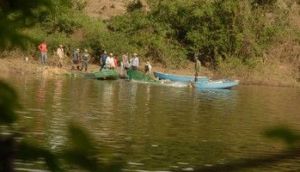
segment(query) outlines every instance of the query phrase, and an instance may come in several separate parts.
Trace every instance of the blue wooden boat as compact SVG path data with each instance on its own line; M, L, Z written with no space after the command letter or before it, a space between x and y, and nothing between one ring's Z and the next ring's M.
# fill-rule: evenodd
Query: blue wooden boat
M238 85L239 83L239 81L237 80L208 80L206 81L199 81L195 83L195 87L201 89L229 89L233 87Z
M170 74L158 72L154 72L154 76L159 79L162 80L167 80L181 82L189 82L194 81L195 77L191 75L180 75ZM209 79L208 77L204 76L198 76L198 81L208 81Z

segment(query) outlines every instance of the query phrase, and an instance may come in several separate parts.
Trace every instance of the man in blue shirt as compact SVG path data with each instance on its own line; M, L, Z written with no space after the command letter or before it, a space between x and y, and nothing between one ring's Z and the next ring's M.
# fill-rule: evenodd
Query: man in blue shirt
M102 55L101 53L100 60L100 70L101 70L105 67L106 63L107 53L105 50Z

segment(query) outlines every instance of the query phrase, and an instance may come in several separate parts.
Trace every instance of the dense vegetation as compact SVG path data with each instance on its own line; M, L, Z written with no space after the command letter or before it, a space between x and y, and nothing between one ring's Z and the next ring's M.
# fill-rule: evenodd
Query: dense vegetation
M167 67L183 67L194 54L199 55L202 64L207 67L224 72L242 66L246 66L242 70L254 68L258 65L263 64L268 59L281 61L283 60L268 54L274 49L278 43L291 43L299 47L300 38L299 28L291 25L291 18L294 6L299 7L299 1L289 0L226 0L222 1L200 0L191 0L187 1L177 0L148 0L149 10L144 10L143 5L140 0L130 1L125 15L114 17L107 21L87 16L83 10L86 4L85 0L48 1L55 4L55 12L49 12L41 8L33 13L40 24L32 25L28 22L29 26L17 31L33 39L33 43L27 45L28 53L34 54L38 42L45 39L53 50L60 43L64 44L70 52L75 47L89 48L95 54L104 49L119 54L136 51L143 57L162 64ZM299 57L287 53L285 62L293 64L295 71L299 63ZM7 21L1 21L2 25Z
M129 6L129 12L126 16L117 17L106 23L96 19L91 19L81 13L86 1L74 0L45 0L35 1L13 0L2 0L0 4L0 33L1 39L0 46L1 50L12 50L17 45L29 53L35 52L36 44L45 38L53 50L60 42L71 48L79 46L88 47L92 50L105 49L115 52L122 53L129 51L137 51L147 57L167 65L180 66L185 59L195 53L200 53L202 62L209 62L213 67L220 68L222 61L239 61L250 67L253 59L260 57L274 41L279 40L288 32L299 45L299 33L291 28L287 20L289 9L281 9L276 6L276 0L239 1L227 0L220 2L196 1L192 0L184 3L177 0L162 0L157 3L150 2L152 10L147 13L141 10L141 5L135 2ZM70 124L69 131L70 144L60 153L54 153L45 148L38 146L24 139L24 131L16 125L17 121L17 115L15 111L20 106L16 92L8 85L0 81L0 171L15 171L14 166L15 159L31 161L39 161L43 158L50 171L64 171L65 164L61 166L61 161L73 167L75 163L80 167L89 171L120 171L122 164L117 160L110 163L104 163L99 160L96 148L91 137L78 127ZM230 171L273 163L283 160L299 157L299 134L284 128L276 128L265 133L268 137L281 138L289 145L290 151L277 154L273 156L230 163L225 165L201 168L195 171L218 171L226 169ZM291 63L294 59L288 59Z

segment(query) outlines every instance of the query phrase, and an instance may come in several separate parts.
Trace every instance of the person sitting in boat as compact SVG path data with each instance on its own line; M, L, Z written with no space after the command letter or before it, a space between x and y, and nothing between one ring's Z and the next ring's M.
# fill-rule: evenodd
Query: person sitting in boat
M107 56L108 56L106 51L104 51L102 55L101 53L100 60L100 70L101 70L105 67L106 63L106 60Z
M90 59L90 56L87 49L85 49L81 59L82 64L81 69L81 70L85 69L85 73L87 71L88 67L88 63Z
M76 70L74 69L80 70L79 64L80 60L80 49L78 48L73 52L72 59L72 66L71 70Z
M152 71L152 67L149 61L147 61L145 65L145 69L144 70L147 75L150 75Z
M139 65L139 59L136 52L135 54L134 52L133 57L131 64L131 69L136 70L138 69Z

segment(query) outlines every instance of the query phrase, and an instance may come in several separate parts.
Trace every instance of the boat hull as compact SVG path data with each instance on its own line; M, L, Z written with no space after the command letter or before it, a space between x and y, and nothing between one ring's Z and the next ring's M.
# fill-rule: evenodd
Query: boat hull
M181 82L190 82L195 80L195 77L194 76L184 75L177 75L164 73L158 72L154 72L154 76L159 79L162 80L167 80ZM204 76L198 76L198 81L208 81L209 79L208 77Z
M195 83L195 87L201 89L231 89L231 88L236 86L239 85L239 81L237 80L218 80L214 81L208 80L210 81L205 81L197 82Z

